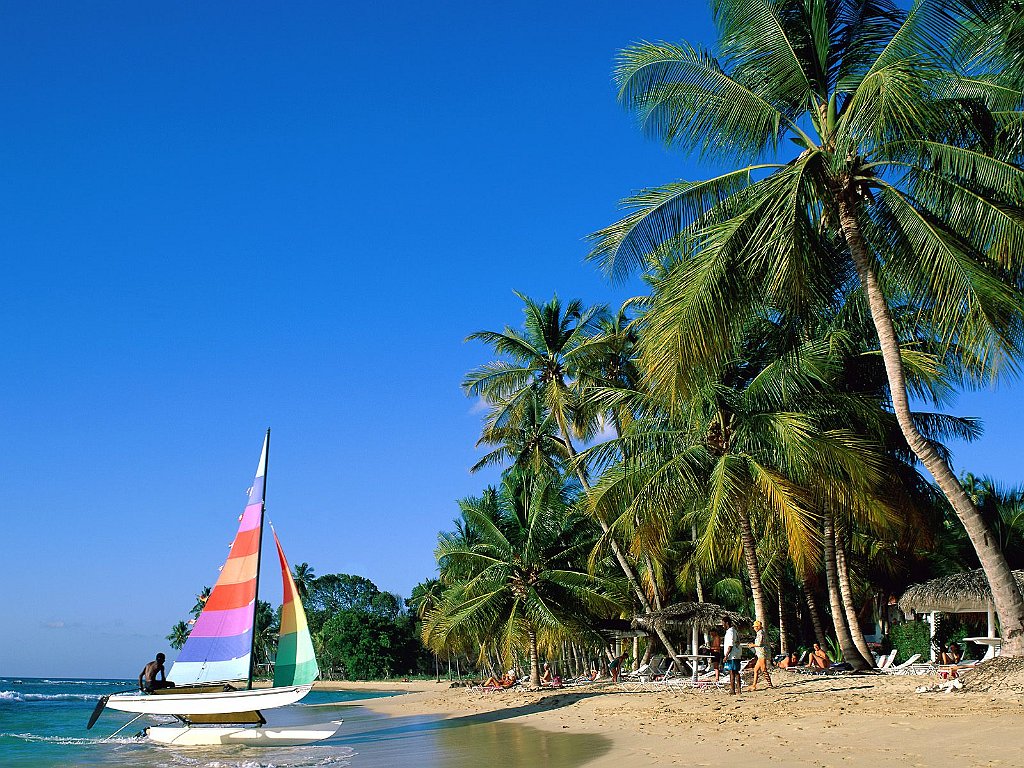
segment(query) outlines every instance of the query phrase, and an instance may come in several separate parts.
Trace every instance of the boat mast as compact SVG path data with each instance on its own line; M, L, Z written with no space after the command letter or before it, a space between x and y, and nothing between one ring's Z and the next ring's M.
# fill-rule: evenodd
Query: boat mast
M256 618L258 614L259 598L259 583L262 549L262 543L265 513L267 488L267 478L269 470L269 453L270 431L268 427L265 439L265 452L263 466L263 488L260 518L259 539L257 554L257 562L255 592L253 607L252 639L250 653L249 674L246 689L251 691L254 673L256 657L255 653L257 636Z

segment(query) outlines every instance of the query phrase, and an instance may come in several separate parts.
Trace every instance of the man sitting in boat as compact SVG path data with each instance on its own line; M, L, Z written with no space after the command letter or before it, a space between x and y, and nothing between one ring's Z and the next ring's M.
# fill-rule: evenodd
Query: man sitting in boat
M174 683L166 680L166 676L164 667L165 655L162 653L158 653L154 661L149 662L144 668L138 677L140 690L146 693L152 693L155 689L170 688L174 687ZM158 674L161 679L156 679Z

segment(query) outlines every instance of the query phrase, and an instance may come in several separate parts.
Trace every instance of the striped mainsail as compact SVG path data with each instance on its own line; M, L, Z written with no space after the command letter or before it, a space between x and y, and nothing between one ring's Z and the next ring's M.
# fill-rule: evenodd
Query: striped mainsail
M227 559L205 605L167 678L179 685L204 682L241 680L249 678L260 544L265 492L265 482L269 436L267 432L258 467L238 529Z
M274 687L310 684L320 675L304 609L287 561L275 530L274 537L282 571L283 591L283 602L281 613L279 640L274 672Z

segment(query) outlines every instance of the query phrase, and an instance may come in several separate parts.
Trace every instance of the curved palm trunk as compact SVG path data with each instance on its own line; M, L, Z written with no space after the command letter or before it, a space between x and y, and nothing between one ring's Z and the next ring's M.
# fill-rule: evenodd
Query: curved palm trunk
M541 686L539 666L539 659L537 637L535 631L531 630L528 633L530 648L530 686L537 689Z
M845 661L855 669L864 669L867 665L853 641L848 628L845 617L845 610L838 584L834 523L834 514L827 511L824 516L824 556L827 585L833 622L838 642Z
M798 578L799 583L807 604L816 640L823 647L825 646L826 636L815 596L804 580Z
M837 572L841 596L843 601L851 637L859 652L869 667L875 667L874 656L871 652L861 629L854 602L848 564L843 539L837 529L836 544L836 558Z
M894 413L910 448L936 481L953 508L971 540L990 585L994 605L1000 619L1002 639L1002 655L1016 657L1024 655L1024 600L997 540L948 465L914 425L911 414L899 344L889 308L871 264L867 248L854 212L854 202L843 194L839 199L840 222L861 283L865 291L878 337L889 384Z
M745 563L749 578L754 602L755 618L761 622L766 631L768 626L767 615L767 607L756 550L756 544L753 537L748 511L745 507L741 505L738 514L740 526L741 542Z
M611 534L610 526L599 513L596 518L609 543L611 549L620 567L637 597L645 613L651 613L653 609L652 604L642 586L635 572L618 543ZM567 427L561 415L557 415L556 419L568 452L571 459L575 459L578 454L571 440ZM655 626L655 632L670 655L674 657L676 653L674 646L663 629ZM582 487L586 493L590 494L591 488L582 469L578 466L576 471Z

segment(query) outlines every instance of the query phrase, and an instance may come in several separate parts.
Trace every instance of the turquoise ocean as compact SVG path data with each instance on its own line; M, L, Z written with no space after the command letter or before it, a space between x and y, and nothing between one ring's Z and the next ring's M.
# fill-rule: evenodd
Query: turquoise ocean
M49 768L59 766L123 766L130 768L300 768L319 766L351 766L357 768L410 765L419 768L465 768L493 764L498 757L503 767L545 766L549 768L576 768L604 753L610 745L605 738L571 733L551 733L507 722L504 714L448 719L432 717L385 717L355 702L390 693L312 691L302 702L287 709L288 721L313 723L344 718L340 731L331 739L309 746L269 748L243 747L189 748L154 745L135 735L145 725L155 723L142 718L111 738L133 715L106 710L91 731L85 726L100 696L131 687L133 681L0 677L0 766L7 768Z

